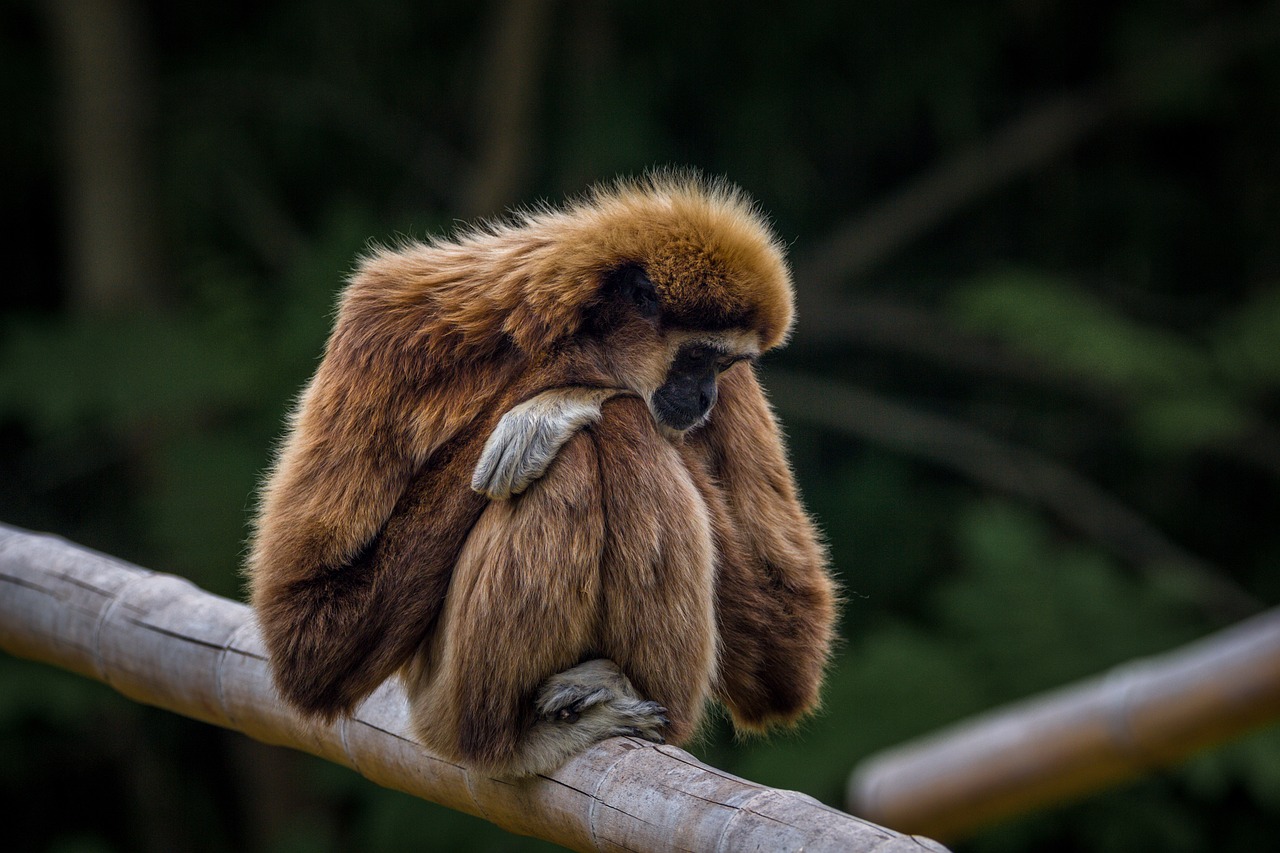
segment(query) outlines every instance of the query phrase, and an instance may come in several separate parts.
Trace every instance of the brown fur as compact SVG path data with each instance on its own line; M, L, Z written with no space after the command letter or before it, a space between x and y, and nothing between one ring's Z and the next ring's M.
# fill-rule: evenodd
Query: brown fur
M607 404L601 424L582 431L567 444L546 476L523 496L489 503L471 533L456 566L441 621L409 676L418 735L433 749L495 771L509 770L521 755L520 742L530 724L535 690L551 675L593 657L615 660L643 696L660 697L670 721L668 737L677 743L692 735L711 690L716 658L713 559L709 520L695 487L675 448L659 435L643 402L622 396ZM620 474L638 470L657 475L640 479Z
M665 706L666 736L679 744L695 731L709 695L726 702L737 724L753 730L792 720L814 707L832 636L834 597L822 547L798 500L777 428L749 364L727 370L710 420L683 440L664 435L637 394L657 386L673 354L667 337L682 330L748 330L761 351L783 341L792 320L790 279L777 242L744 196L727 185L668 175L601 189L561 211L540 210L445 241L381 250L364 261L344 294L324 359L302 398L263 497L248 570L278 689L299 710L327 718L347 712L385 678L403 669L419 735L436 751L499 773L537 772L565 756L528 748L541 737L551 743L564 724L540 719L534 706L547 679L593 657L613 660L638 693ZM540 481L510 501L489 501L467 487L480 452L502 413L541 392L566 385L619 389L599 420L568 440ZM657 326L619 312L601 293L609 272L627 263L642 263L658 293L663 317Z
M736 726L758 732L778 723L789 724L815 707L834 634L836 591L826 569L826 556L815 529L800 504L779 431L755 375L749 365L739 365L721 377L719 402L707 424L690 434L684 448L688 467L710 509L719 557L717 584L718 624L723 646L734 651L722 657L715 695L729 707Z

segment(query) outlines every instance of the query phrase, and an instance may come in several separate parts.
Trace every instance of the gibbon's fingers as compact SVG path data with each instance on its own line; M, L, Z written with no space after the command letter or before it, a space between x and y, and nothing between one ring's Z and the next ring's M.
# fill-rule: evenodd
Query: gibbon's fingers
M473 473L471 489L492 499L505 499L522 492L543 475L566 441L585 426L599 420L602 403L624 391L609 388L566 387L545 391L514 407L504 414L488 439Z
M549 678L538 703L553 707L560 695L586 694L604 697L579 711L540 717L528 730L514 761L497 771L499 775L520 777L553 772L572 756L607 738L641 738L657 744L668 743L662 734L668 723L663 706L640 698L612 661L598 660L584 663ZM606 663L622 680L605 671L579 671L598 663Z

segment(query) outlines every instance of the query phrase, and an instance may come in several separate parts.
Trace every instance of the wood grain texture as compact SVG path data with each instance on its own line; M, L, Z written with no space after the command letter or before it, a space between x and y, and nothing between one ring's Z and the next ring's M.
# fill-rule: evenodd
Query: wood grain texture
M49 536L0 526L0 647L8 653L58 666L104 682L132 699L244 733L263 742L299 749L352 768L374 782L484 818L514 833L537 836L576 850L635 851L872 851L894 853L946 850L928 839L902 835L831 808L803 794L764 787L709 767L682 750L619 737L594 746L552 775L515 783L485 777L430 754L409 736L408 702L397 681L387 682L359 706L353 716L325 726L303 722L276 697L259 633L248 606L206 593L179 577L152 572Z

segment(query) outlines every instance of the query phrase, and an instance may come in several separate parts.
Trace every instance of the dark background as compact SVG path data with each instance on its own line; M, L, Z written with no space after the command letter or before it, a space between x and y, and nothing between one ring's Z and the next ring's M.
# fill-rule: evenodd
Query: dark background
M53 532L235 597L253 492L294 394L316 365L338 288L367 241L446 233L456 222L580 191L592 181L673 163L728 176L760 200L793 252L801 313L793 344L764 365L807 500L825 531L849 600L823 712L794 735L736 743L720 722L693 751L728 771L840 804L845 776L861 757L961 717L1189 641L1280 600L1280 14L1275 3L1141 2L856 3L526 2L148 2L0 0L0 92L6 115L0 183L8 219L0 339L0 521ZM378 788L346 770L128 702L100 685L7 656L0 659L0 779L5 849L51 851L520 850L539 846L467 817ZM1122 788L989 830L958 850L1253 851L1273 845L1280 816L1280 730L1274 727Z

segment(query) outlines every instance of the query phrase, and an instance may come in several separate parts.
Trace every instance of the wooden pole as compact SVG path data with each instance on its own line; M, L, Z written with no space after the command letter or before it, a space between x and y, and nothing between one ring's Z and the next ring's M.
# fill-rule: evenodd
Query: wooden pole
M258 629L247 606L206 593L182 578L148 571L57 539L0 525L0 648L15 655L49 663L104 682L130 698L247 734L263 742L304 750L353 769L377 783L481 817L515 833L540 837L576 850L685 851L789 850L912 853L946 850L935 842L903 835L832 809L803 794L764 787L711 768L681 750L628 738L613 738L583 753L554 774L517 784L480 775L428 753L409 734L407 701L397 681L385 683L349 718L328 726L305 723L280 703L272 686Z
M856 767L849 783L848 806L875 820L906 830L954 840L985 824L1109 786L1280 718L1280 607L1170 653L1125 664L1104 675L983 715L869 758Z

